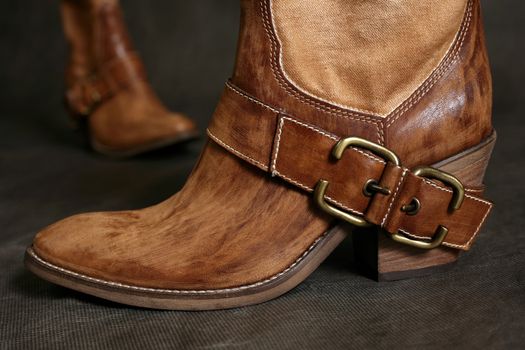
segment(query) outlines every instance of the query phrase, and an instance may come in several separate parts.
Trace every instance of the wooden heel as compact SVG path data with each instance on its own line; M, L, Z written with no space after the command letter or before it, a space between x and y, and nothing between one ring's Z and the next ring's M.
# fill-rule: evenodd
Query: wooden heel
M354 256L358 267L364 274L380 281L396 280L420 276L445 270L453 265L462 251L446 247L441 247L430 250L424 250L403 245L392 240L375 228L370 229L356 229L353 234ZM477 146L434 165L435 167L455 175L466 187L482 189L483 179L496 139L496 135L494 132L490 137Z

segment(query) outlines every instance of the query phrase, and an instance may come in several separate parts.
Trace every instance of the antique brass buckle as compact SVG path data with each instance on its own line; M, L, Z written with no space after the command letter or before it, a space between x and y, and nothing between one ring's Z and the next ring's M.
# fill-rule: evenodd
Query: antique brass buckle
M398 166L400 165L400 161L397 155L390 150L382 146L367 140L357 137L351 137L340 140L332 150L332 156L338 160L341 158L345 150L349 147L358 147L370 151L386 160L391 162ZM314 199L317 205L324 211L333 216L359 227L368 227L373 225L363 218L356 215L345 212L331 205L326 202L325 196L329 183L328 181L322 179L318 181L314 190Z
M452 175L437 169L430 167L418 167L413 170L414 175L431 179L436 179L451 187L453 191L453 195L448 208L449 212L453 212L459 209L463 202L465 195L465 191L463 185L457 178ZM433 249L441 245L448 233L448 229L440 224L431 241L423 241L410 238L398 232L390 236L395 241L407 245L423 249ZM420 206L418 198L414 198L416 203ZM416 215L417 213L411 215Z
M452 188L453 194L448 210L452 212L460 208L464 200L465 192L463 185L456 177L443 171L429 167L417 167L412 171L414 175L430 179L437 179ZM349 147L357 147L369 151L398 166L401 164L397 155L392 151L382 146L367 140L357 137L350 137L341 140L336 144L332 150L332 156L338 160L340 160L345 150ZM317 182L314 191L314 199L316 203L322 210L335 217L359 227L369 227L374 225L367 221L362 217L343 211L326 202L325 195L330 182L322 179ZM395 241L407 245L423 249L432 249L441 245L448 233L448 229L444 226L440 225L431 241L416 240L406 236L399 232L388 236ZM414 205L405 205L402 210L408 215L417 215L420 206L420 202L417 198L413 198ZM372 184L369 190L386 195L390 194L389 189L382 188L377 185L377 181L373 180L369 180L365 186ZM364 191L366 196L368 191Z

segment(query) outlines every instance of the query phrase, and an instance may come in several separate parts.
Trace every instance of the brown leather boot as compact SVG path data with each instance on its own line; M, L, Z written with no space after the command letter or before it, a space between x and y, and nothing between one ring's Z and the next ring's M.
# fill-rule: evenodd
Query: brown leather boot
M87 118L91 143L94 149L103 154L114 156L131 156L193 138L197 135L196 126L189 118L181 114L168 111L158 98L148 83L140 57L133 47L125 26L118 0L63 0L61 6L64 30L70 47L70 57L66 73L66 105L73 116L80 119Z
M163 203L142 210L77 215L51 225L38 234L26 255L27 267L38 275L54 283L117 302L153 308L201 310L235 307L262 302L279 296L303 281L355 227L364 227L355 238L357 255L377 277L389 279L420 274L449 264L472 245L493 204L481 198L482 180L495 138L491 123L491 82L478 0L404 1L392 6L383 1L363 2L328 0L314 2L279 0L244 0L237 62L232 79L228 82L207 133L211 137L184 189Z

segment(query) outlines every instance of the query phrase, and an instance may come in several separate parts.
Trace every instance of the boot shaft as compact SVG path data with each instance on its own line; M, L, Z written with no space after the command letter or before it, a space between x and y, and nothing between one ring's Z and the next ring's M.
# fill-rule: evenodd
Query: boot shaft
M344 1L320 1L314 6L305 2L277 0L242 0L242 16L237 59L232 79L234 84L260 101L338 135L357 135L390 147L399 154L407 165L435 162L480 142L492 132L491 117L492 98L491 79L481 19L479 0L434 2L398 1L391 2L379 1L354 2ZM398 142L402 139L410 142Z
M114 0L63 0L61 4L61 11L64 33L69 46L69 61L65 80L73 82L91 75L106 63L134 50L131 40L126 28L119 2Z

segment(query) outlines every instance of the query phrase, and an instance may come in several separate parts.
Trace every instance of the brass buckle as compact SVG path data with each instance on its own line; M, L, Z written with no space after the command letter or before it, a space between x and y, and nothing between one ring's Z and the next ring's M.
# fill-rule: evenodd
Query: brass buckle
M451 212L458 210L462 205L465 195L465 191L463 185L455 176L435 168L422 166L416 168L412 171L414 175L430 179L436 179L451 187L453 194L448 210ZM333 157L340 160L345 150L349 147L358 147L369 151L400 167L401 163L397 155L392 151L380 145L358 137L350 137L341 140L336 144L332 150ZM374 226L362 217L345 212L327 203L325 195L330 182L322 179L317 182L314 191L314 199L316 203L322 210L335 217L359 227L367 227ZM448 228L439 225L431 241L416 240L406 236L399 232L388 236L395 241L407 245L423 249L432 249L441 245L448 233ZM405 206L407 215L417 215L420 205L420 201L414 197L415 208L410 209L410 205ZM377 188L376 191L385 194L388 189Z
M349 137L339 141L332 150L333 157L340 160L345 150L349 147L358 147L369 151L398 166L400 165L400 161L397 155L390 150L380 145L358 137ZM359 227L368 227L373 225L363 218L356 215L345 212L327 203L325 196L329 183L328 181L321 179L317 183L314 190L314 199L316 203L322 210L335 217Z
M465 191L463 185L457 178L450 174L440 170L430 167L418 167L413 170L414 175L431 179L436 179L451 187L453 191L453 195L448 208L449 212L453 212L459 209L463 202L465 195ZM439 225L436 232L430 241L423 241L410 238L398 232L389 236L395 241L407 245L422 249L433 249L441 245L448 233L448 229L441 225ZM408 214L412 216L416 214ZM419 203L419 200L415 200Z

